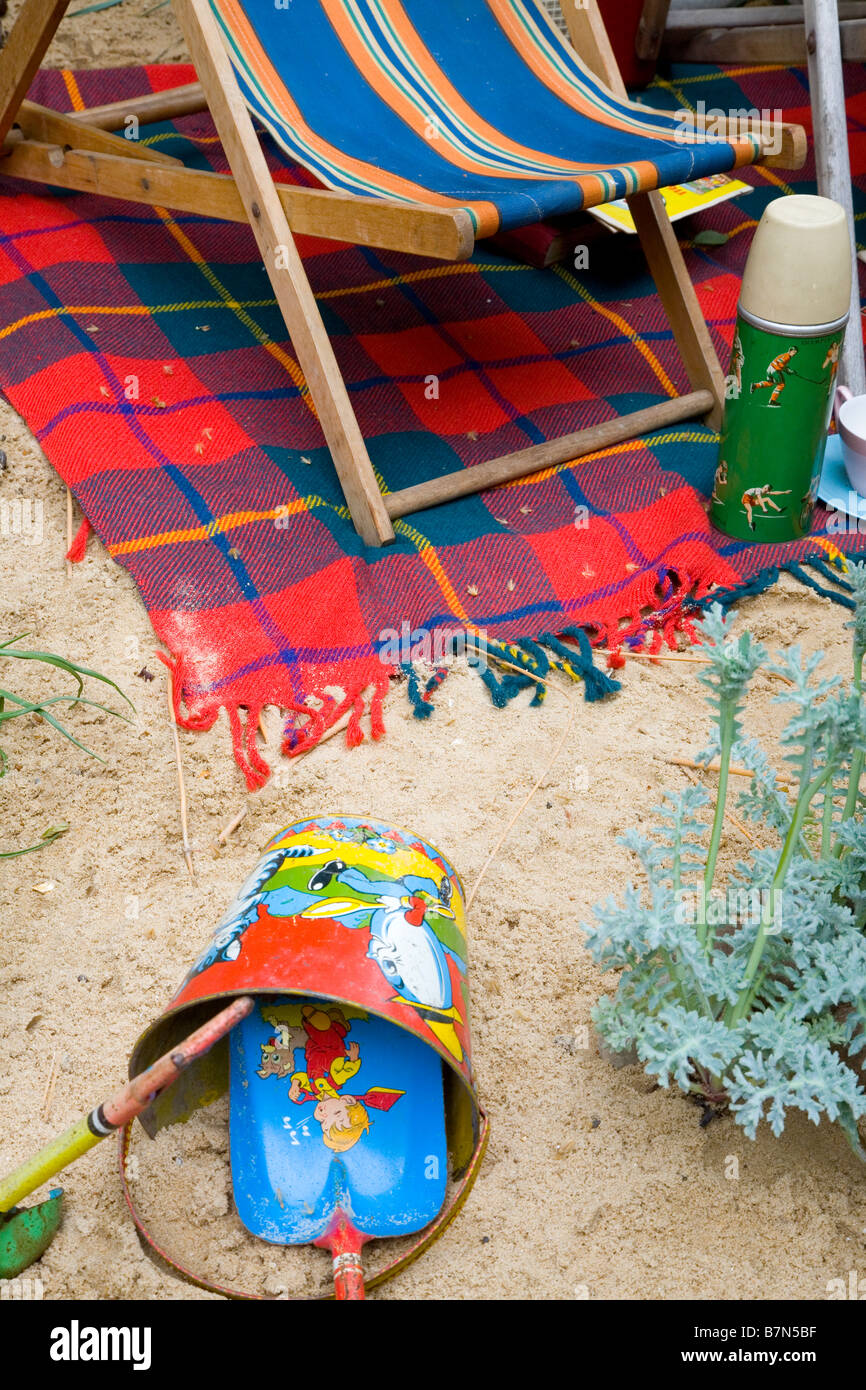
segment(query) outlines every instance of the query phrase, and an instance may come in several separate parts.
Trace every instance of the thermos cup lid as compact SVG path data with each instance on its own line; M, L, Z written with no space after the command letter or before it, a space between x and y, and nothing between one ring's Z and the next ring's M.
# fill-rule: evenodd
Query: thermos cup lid
M852 280L852 257L846 211L835 201L815 195L793 195L779 197L768 205L756 230L743 278L740 305L747 314L772 324L799 326L831 324L843 319L849 311Z

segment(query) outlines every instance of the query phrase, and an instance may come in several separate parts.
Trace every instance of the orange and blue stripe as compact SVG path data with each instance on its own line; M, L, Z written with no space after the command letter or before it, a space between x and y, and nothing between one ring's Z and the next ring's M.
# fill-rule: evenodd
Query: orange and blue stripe
M286 152L331 188L395 200L464 207L471 214L478 236L595 206L627 195L722 172L753 162L760 151L752 138L735 143L693 139L672 113L655 111L615 97L585 67L536 0L287 0L283 9L270 0L211 0L247 104Z

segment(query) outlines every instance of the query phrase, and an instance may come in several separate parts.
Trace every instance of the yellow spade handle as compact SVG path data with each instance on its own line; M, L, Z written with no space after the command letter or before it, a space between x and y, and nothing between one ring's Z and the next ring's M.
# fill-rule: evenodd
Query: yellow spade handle
M101 1140L126 1124L145 1109L160 1092L174 1081L186 1067L203 1055L254 1009L254 1000L248 996L240 996L174 1048L129 1082L109 1100L81 1118L0 1182L0 1214L9 1211L18 1201L86 1152Z
M26 1196L68 1164L75 1160L97 1144L103 1136L95 1133L90 1129L87 1116L83 1116L60 1135L54 1138L41 1150L0 1181L0 1213L8 1212L21 1198Z

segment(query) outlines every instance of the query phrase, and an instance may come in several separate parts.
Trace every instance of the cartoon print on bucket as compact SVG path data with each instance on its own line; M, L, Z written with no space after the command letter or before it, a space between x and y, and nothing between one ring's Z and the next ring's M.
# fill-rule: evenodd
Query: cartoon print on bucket
M295 1107L313 1103L313 1118L321 1128L321 1137L326 1147L339 1154L353 1147L371 1127L370 1110L387 1111L406 1093L401 1089L380 1085L361 1087L351 1084L363 1068L364 1059L360 1042L348 1036L352 1030L352 1021L342 1007L294 1003L262 1007L262 1018L275 1028L275 1033L261 1043L261 1065L255 1074L262 1079L289 1080L288 1099ZM305 1126L306 1115L298 1117L297 1126ZM303 1057L302 1063L297 1061L299 1051Z
M455 1027L466 1022L458 995L467 969L465 941L454 903L462 903L458 876L434 848L408 834L365 821L321 818L293 826L276 837L218 925L209 944L190 971L184 986L217 963L242 960L245 936L251 926L266 917L270 921L285 919L289 932L292 922L334 922L348 930L368 933L366 955L394 991L394 1001L414 1009L457 1061L464 1055Z

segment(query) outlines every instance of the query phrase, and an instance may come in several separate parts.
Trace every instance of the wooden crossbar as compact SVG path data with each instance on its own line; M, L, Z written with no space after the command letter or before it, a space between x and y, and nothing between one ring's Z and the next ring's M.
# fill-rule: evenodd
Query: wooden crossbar
M13 131L0 170L8 175L52 184L78 191L99 194L237 222L249 221L233 176L187 168L177 161L145 167L131 149L120 155L77 149L68 150L36 140L15 140ZM275 184L276 192L295 232L386 249L410 251L415 254L449 261L464 261L474 249L474 232L469 214L462 210L398 203L289 184Z
M711 392L704 390L677 397L631 414L627 414L554 440L465 468L439 478L388 494L384 499L389 516L393 519L504 484L558 465L578 460L584 456L665 427L680 421L705 415L714 408L714 398Z

